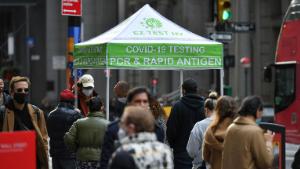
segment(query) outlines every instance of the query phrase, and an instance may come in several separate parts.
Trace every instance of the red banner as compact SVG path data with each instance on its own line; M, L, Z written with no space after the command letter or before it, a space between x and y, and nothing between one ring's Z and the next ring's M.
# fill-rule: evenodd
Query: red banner
M0 168L7 169L35 169L36 167L36 145L35 147L36 141L36 136L34 131L22 131L18 132L1 132L0 135Z

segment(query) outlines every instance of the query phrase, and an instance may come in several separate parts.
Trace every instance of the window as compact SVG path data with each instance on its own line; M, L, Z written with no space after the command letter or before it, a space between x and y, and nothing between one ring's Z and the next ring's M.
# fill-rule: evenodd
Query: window
M284 20L293 20L300 19L300 0L294 0L294 2L292 2L288 9L286 16L286 19Z
M285 109L294 101L295 97L295 75L296 65L294 64L290 64L286 65L276 65L275 70L275 96L274 100L275 106L275 112L277 113Z

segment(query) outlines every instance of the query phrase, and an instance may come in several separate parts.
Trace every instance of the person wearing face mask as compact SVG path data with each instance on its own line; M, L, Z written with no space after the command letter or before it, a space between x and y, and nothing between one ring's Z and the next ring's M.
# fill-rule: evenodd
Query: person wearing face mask
M112 154L116 149L118 145L114 143L118 143L118 135L120 120L116 120L108 125L104 138L103 147L101 154L101 158L100 167L102 169L107 169L108 165L108 162L111 157ZM128 92L127 99L127 106L140 106L150 110L149 104L151 97L150 93L149 92L146 88L142 87L137 87L132 89ZM157 137L158 141L163 142L165 137L164 133L163 128L156 123L155 126L154 131ZM153 113L149 111L151 114Z
M173 163L171 149L167 145L157 141L156 136L154 132L155 124L155 120L150 110L144 107L138 106L129 106L125 108L124 113L121 118L120 124L120 128L118 134L121 145L114 153L110 162L109 169L144 169L148 168L155 169L173 169Z
M37 152L37 169L48 169L48 140L47 142L48 137L44 115L44 112L37 107L29 103L29 92L30 82L27 77L16 76L11 79L9 86L10 94L11 98L6 105L5 116L3 123L3 131L13 132L14 131L18 131L31 130L36 131L37 142L36 146Z
M97 96L97 94L94 90L94 81L93 77L89 74L84 74L83 76L79 78L79 80L77 84L78 88L78 108L81 112L84 117L86 117L89 111L89 108L87 104L91 97L93 97Z

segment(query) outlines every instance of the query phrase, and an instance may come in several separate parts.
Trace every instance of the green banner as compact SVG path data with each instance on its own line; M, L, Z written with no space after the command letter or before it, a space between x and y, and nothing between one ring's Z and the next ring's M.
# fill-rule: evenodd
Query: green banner
M210 69L223 68L223 53L222 44L203 45L181 44L131 44L109 43L111 44L101 45L85 46L75 47L75 59L74 66L78 68L104 68L106 67L115 69L119 68L136 69ZM106 61L105 54L106 49L107 51L107 59Z
M86 45L79 46L75 45L74 50L74 58L75 56L74 63L74 67L77 68L104 68L107 66L106 59L106 44L99 44L95 45Z

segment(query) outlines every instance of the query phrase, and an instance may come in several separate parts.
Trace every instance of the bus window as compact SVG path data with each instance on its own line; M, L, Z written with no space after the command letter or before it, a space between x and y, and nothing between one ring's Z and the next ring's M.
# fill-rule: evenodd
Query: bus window
M288 21L293 20L300 19L300 0L293 0L293 1L290 6L288 10L286 15L286 19L284 20Z
M275 96L274 100L275 106L275 113L277 113L285 109L286 108L294 101L295 97L295 70L296 66L294 65L288 64L290 65L276 65L275 70Z

